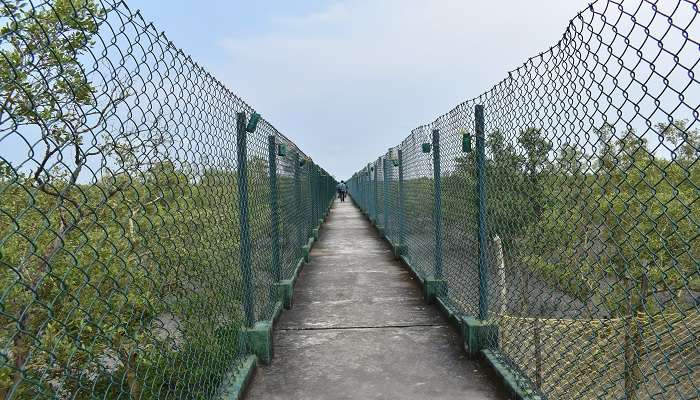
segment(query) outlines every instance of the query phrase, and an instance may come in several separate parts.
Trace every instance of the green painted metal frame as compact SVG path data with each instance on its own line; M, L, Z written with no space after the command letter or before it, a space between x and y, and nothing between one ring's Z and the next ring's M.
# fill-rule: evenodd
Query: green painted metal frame
M383 228L384 230L388 229L389 213L388 201L389 193L389 174L387 173L388 169L388 157L384 156L383 159ZM383 233L386 234L386 232Z
M251 247L249 220L248 197L247 146L246 114L241 112L236 114L237 154L237 182L239 205L240 249L240 267L242 275L243 287L243 304L246 326L250 327L254 325L255 321L253 274L252 270Z
M295 222L296 232L296 237L300 256L302 253L302 249L304 241L304 237L303 228L304 224L302 211L301 186L301 174L299 162L300 156L298 151L295 151L293 159L294 171L293 175L294 197L296 216L298 217Z
M476 105L474 110L477 154L476 153L477 167L478 218L478 247L479 251L478 258L479 298L479 319L484 320L488 319L488 249L487 226L487 199L486 194L485 141L484 110L483 105Z
M440 131L437 129L432 129L432 134L434 183L434 208L433 212L434 228L434 267L433 271L435 280L441 280L443 273L443 263L442 228L442 209L441 176L440 143ZM444 287L446 290L446 285L439 285L435 286L439 288ZM446 293L439 293L440 296Z
M271 269L273 273L274 280L279 282L282 278L280 258L280 241L279 228L280 222L278 198L277 175L277 164L276 139L274 135L268 135L268 158L269 169L270 209L271 235L271 242L272 246L271 253Z
M405 253L406 240L405 235L405 196L404 173L403 152L400 148L398 151L399 169L399 225L398 244L399 248L398 253L399 257Z
M373 197L372 206L373 212L371 218L374 224L378 223L377 219L378 217L378 173L376 160L373 164L373 188L372 193Z

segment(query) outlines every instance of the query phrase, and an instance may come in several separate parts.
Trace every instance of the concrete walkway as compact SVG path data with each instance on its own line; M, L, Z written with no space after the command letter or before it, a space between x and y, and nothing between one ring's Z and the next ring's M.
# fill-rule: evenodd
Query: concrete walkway
M419 287L406 270L393 258L389 248L349 199L343 203L337 201L311 253L311 262L304 267L295 290L293 309L283 313L274 333L274 358L272 364L258 369L247 394L249 400L296 399L502 399L496 388L478 364L467 359L460 347L459 337L436 308L423 303Z

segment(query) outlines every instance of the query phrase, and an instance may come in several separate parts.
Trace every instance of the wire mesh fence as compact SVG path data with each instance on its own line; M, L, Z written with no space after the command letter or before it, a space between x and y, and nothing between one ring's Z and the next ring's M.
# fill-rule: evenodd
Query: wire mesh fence
M464 102L431 123L415 129L402 143L385 155L398 164L397 202L374 203L370 193L375 178L368 171L374 163L353 175L349 182L352 198L365 211L386 208L393 217L383 228L395 248L420 276L445 282L438 298L459 314L478 317L499 330L486 346L519 378L521 387L549 399L700 399L700 193L699 44L700 20L697 2L673 0L663 2L598 0L574 17L557 45L532 58L482 95Z
M214 397L249 350L241 331L257 321L269 319L279 301L274 283L291 276L318 216L329 207L336 186L333 178L239 98L188 57L122 2L85 0L20 1L0 0L0 345L0 399L87 398L189 399Z

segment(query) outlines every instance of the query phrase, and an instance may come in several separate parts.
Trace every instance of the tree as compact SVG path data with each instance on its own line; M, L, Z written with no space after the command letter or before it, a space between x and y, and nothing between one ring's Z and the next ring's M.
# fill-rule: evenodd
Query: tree
M697 159L700 152L700 132L697 128L692 130L689 129L687 120L679 120L672 123L657 123L655 126L658 131L661 138L669 140L676 147L671 149L673 156L672 158L677 159L679 163L686 165L694 163Z
M494 231L502 238L506 251L512 250L523 231L531 222L529 213L523 211L529 207L527 184L522 172L523 168L524 158L515 145L500 131L494 131L488 134L486 145L490 155L486 161L486 183L489 207L488 208L489 223L494 227Z
M539 128L528 128L520 132L518 142L524 150L524 170L529 182L527 193L532 206L532 215L529 217L535 220L539 219L543 211L545 199L544 196L544 191L541 185L541 178L545 172L545 168L549 160L549 155L552 149L552 144L542 132Z
M180 137L181 121L177 115L167 115L167 107L153 107L141 122L129 114L135 103L152 99L152 93L136 92L131 76L116 76L119 71L97 65L108 56L96 59L93 46L108 12L95 0L52 0L42 3L18 1L3 2L0 11L2 42L0 50L0 135L25 139L29 160L23 165L0 162L0 267L0 287L3 307L0 313L0 341L7 344L0 367L0 398L80 398L104 397L161 398L166 397L209 398L240 354L239 335L242 324L240 271L236 260L240 247L235 169L222 160L218 150L206 151L203 145L183 156L184 145L173 140L193 137L187 133ZM267 161L252 156L249 165L251 241L256 252L256 285L263 286L270 282L268 255L270 223ZM261 309L269 300L268 287L258 291ZM90 79L100 74L109 83L99 86ZM86 70L86 60L95 61L94 69Z
M32 339L48 328L37 315L37 304L49 301L46 296L50 290L47 280L51 273L49 260L59 252L68 235L90 212L82 203L74 189L81 171L91 153L84 150L82 136L91 128L84 125L85 116L81 109L86 106L94 106L93 87L87 80L78 59L92 43L92 36L97 33L103 10L91 0L56 0L47 7L37 9L20 0L4 3L0 8L0 17L7 23L0 28L0 33L7 44L0 51L0 130L18 135L20 126L30 125L40 129L39 139L43 152L28 184L39 190L41 196L50 196L49 207L59 215L53 238L38 238L36 245L40 246L32 266L22 263L13 271L25 292L25 296L16 295L15 300L24 299L26 306L16 314L17 331L13 338L12 357L15 370L14 384L18 385L23 378L22 369L27 365ZM73 168L60 173L49 174L50 161L67 147L73 151ZM52 180L50 174L61 178ZM34 295L36 300L28 300Z

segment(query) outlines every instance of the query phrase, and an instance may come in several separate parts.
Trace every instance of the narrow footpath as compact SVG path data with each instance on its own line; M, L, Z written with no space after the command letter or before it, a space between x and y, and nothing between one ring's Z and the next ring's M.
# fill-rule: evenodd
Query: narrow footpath
M337 200L311 253L311 262L304 267L295 289L293 309L283 312L274 333L274 357L272 364L258 369L246 396L248 400L295 399L499 399L504 398L479 364L468 359L462 350L459 337L436 307L424 304L419 286L406 269L393 258L389 245L382 240L359 210L348 199L342 203Z

